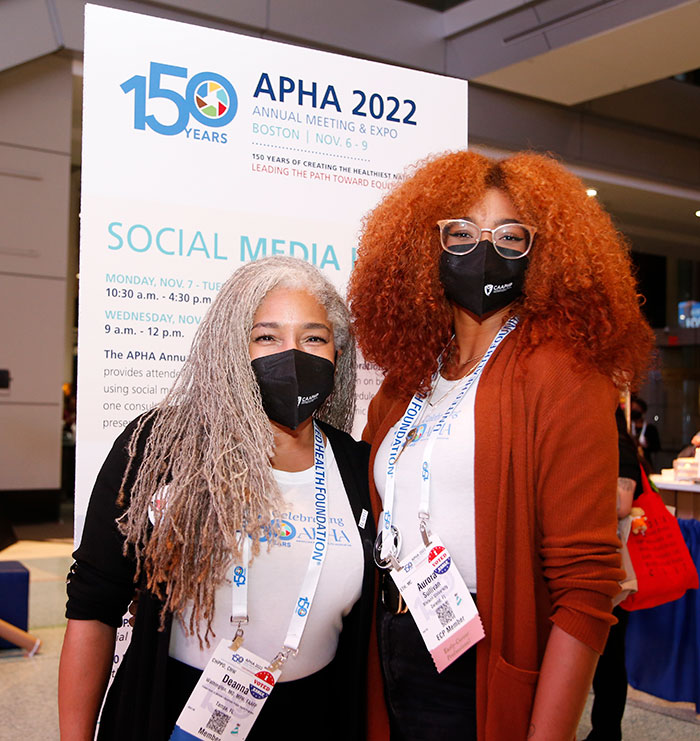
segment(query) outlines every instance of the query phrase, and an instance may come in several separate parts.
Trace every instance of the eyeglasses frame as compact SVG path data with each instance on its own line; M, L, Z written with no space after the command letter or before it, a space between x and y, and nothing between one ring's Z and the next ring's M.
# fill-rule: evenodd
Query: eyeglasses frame
M436 223L439 230L441 246L444 251L450 254L461 256L469 254L475 249L481 241L481 237L484 232L489 232L491 239L489 240L497 254L504 259L511 260L521 259L530 253L537 230L535 227L517 222L511 222L500 225L492 229L479 227L477 224L466 219L453 218L449 219L440 220ZM525 251L517 256L509 257L500 254L496 248L493 236L494 232L504 227L517 226L523 227L529 231L531 235L530 243ZM443 229L446 224L458 221L473 225L479 232L479 239L472 248L465 252L454 252L447 248L443 240Z

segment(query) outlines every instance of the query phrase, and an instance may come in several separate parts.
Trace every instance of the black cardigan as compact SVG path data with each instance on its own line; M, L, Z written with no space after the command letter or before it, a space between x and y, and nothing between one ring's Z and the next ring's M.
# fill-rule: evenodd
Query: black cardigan
M73 619L95 619L117 628L135 592L133 560L122 555L123 539L114 522L123 510L117 506L116 499L128 458L126 447L136 425L135 419L117 439L98 476L90 499L81 544L74 554L75 562L69 575L66 617ZM319 423L332 447L361 539L364 557L363 585L360 598L344 621L335 658L330 666L335 686L346 697L347 709L335 738L359 741L366 738L366 673L367 649L372 616L374 580L372 555L375 532L367 485L369 446L323 423ZM171 729L165 728L165 694L171 622L171 617L167 616L164 630L159 630L160 601L152 594L141 591L132 639L107 696L100 723L99 740L156 741L169 738ZM139 461L145 445L147 430L139 442ZM364 528L358 527L362 516Z

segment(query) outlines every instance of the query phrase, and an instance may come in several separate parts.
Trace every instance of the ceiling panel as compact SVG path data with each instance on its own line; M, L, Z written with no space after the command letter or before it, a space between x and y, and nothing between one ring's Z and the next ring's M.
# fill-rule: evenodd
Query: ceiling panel
M559 38L557 47L487 73L473 77L472 80L502 89L567 105L572 105L669 77L700 67L700 44L697 39L700 26L700 2L690 2L570 43L564 38ZM566 28L548 30L546 38L551 40L556 34L563 35Z

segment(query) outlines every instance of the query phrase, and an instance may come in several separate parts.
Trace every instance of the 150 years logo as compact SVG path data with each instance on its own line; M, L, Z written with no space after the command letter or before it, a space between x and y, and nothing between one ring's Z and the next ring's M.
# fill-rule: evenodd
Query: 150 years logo
M125 94L134 93L134 129L141 130L150 129L158 134L172 136L185 132L188 137L226 143L225 132L212 132L189 128L191 118L205 127L217 129L230 123L236 115L238 104L237 94L231 82L221 75L213 72L199 72L188 78L188 68L155 62L151 62L148 76L134 75L119 86ZM172 113L166 113L162 104L158 103L159 119L154 113L147 113L148 102L161 100L169 101L168 106L172 108ZM184 95L180 92L182 85L171 78L187 80Z

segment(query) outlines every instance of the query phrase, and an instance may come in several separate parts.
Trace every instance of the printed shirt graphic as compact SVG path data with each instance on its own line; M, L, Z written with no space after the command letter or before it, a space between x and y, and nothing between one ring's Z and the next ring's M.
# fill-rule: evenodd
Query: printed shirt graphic
M478 379L446 422L434 446L431 463L430 530L438 535L449 551L470 591L476 593L476 568L474 514L474 405ZM420 499L421 467L426 444L431 431L462 388L465 379L450 381L438 376L432 396L433 407L426 402L416 438L404 448L396 466L396 486L393 519L402 536L401 557L405 557L421 545L418 515ZM389 449L401 420L384 437L375 460L374 476L379 494L383 501Z
M272 659L282 646L310 558L314 539L314 467L298 472L273 471L287 506L281 516L279 541L268 550L267 542L261 542L259 555L253 559L248 575L248 602L249 623L245 628L244 647L262 657ZM351 610L361 593L363 562L360 538L331 447L325 446L328 496L328 549L316 594L297 655L288 659L280 681L289 681L310 675L327 665L335 655L343 617ZM229 583L217 589L214 628L216 635L208 649L201 651L196 636L187 637L179 621L174 619L170 644L170 656L201 669L205 666L214 647L220 638L233 637L236 627L230 623L232 583L237 577L232 564L227 575Z

